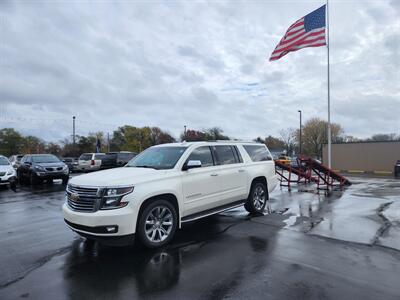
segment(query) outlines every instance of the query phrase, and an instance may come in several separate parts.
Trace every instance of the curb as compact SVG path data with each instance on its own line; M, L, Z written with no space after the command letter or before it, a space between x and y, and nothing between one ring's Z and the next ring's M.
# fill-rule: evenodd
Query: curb
M341 173L356 174L370 174L368 175L374 174L378 175L393 176L394 174L394 172L388 171L372 171L354 170L335 170L333 171Z

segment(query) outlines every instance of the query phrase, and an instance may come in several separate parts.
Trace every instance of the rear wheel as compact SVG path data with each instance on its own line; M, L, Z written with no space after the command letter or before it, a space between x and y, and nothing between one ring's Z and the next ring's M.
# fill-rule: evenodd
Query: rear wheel
M247 200L244 206L247 211L251 213L255 213L258 214L263 213L264 209L265 209L266 203L268 200L268 192L266 186L263 182L257 182L253 183Z
M158 248L168 243L174 236L177 226L178 219L175 207L168 201L160 199L153 202L146 206L139 217L139 221L137 231L139 238L143 245L149 248Z

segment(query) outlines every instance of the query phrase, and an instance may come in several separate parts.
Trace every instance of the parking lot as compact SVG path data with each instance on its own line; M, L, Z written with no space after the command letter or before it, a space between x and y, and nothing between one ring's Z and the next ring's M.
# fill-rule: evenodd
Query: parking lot
M400 181L382 178L352 177L353 185L343 191L335 191L328 195L323 192L316 192L313 186L300 186L289 192L283 188L274 190L264 216L252 217L242 208L233 210L184 225L171 244L163 249L151 251L138 246L115 248L89 243L69 230L64 223L61 212L61 206L64 201L65 187L60 183L18 187L16 193L6 189L0 190L0 299L28 298L33 299L123 299L127 298L194 299L248 298L253 299L400 299Z

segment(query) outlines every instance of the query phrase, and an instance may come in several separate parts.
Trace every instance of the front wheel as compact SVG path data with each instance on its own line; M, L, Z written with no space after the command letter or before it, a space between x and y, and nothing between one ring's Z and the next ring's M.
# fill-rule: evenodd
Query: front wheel
M263 213L264 210L268 199L268 192L265 184L261 182L256 182L254 183L253 183L247 200L244 206L245 208L248 212L258 214Z
M143 245L149 248L158 248L168 243L174 236L177 226L178 219L175 207L168 201L160 199L153 202L147 205L139 217L139 221L137 231L139 238Z

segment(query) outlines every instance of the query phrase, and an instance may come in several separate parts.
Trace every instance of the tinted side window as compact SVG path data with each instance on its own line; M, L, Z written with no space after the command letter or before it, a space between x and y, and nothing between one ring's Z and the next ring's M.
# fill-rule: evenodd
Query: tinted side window
M191 160L200 160L202 164L202 167L212 166L214 165L213 160L213 159L210 148L208 146L204 146L196 149L191 153L188 159L188 161Z
M213 146L217 159L217 164L220 165L233 164L237 163L232 147L228 145L224 145L222 146Z
M265 161L272 160L265 146L253 145L243 145L244 148L249 155L253 162Z

